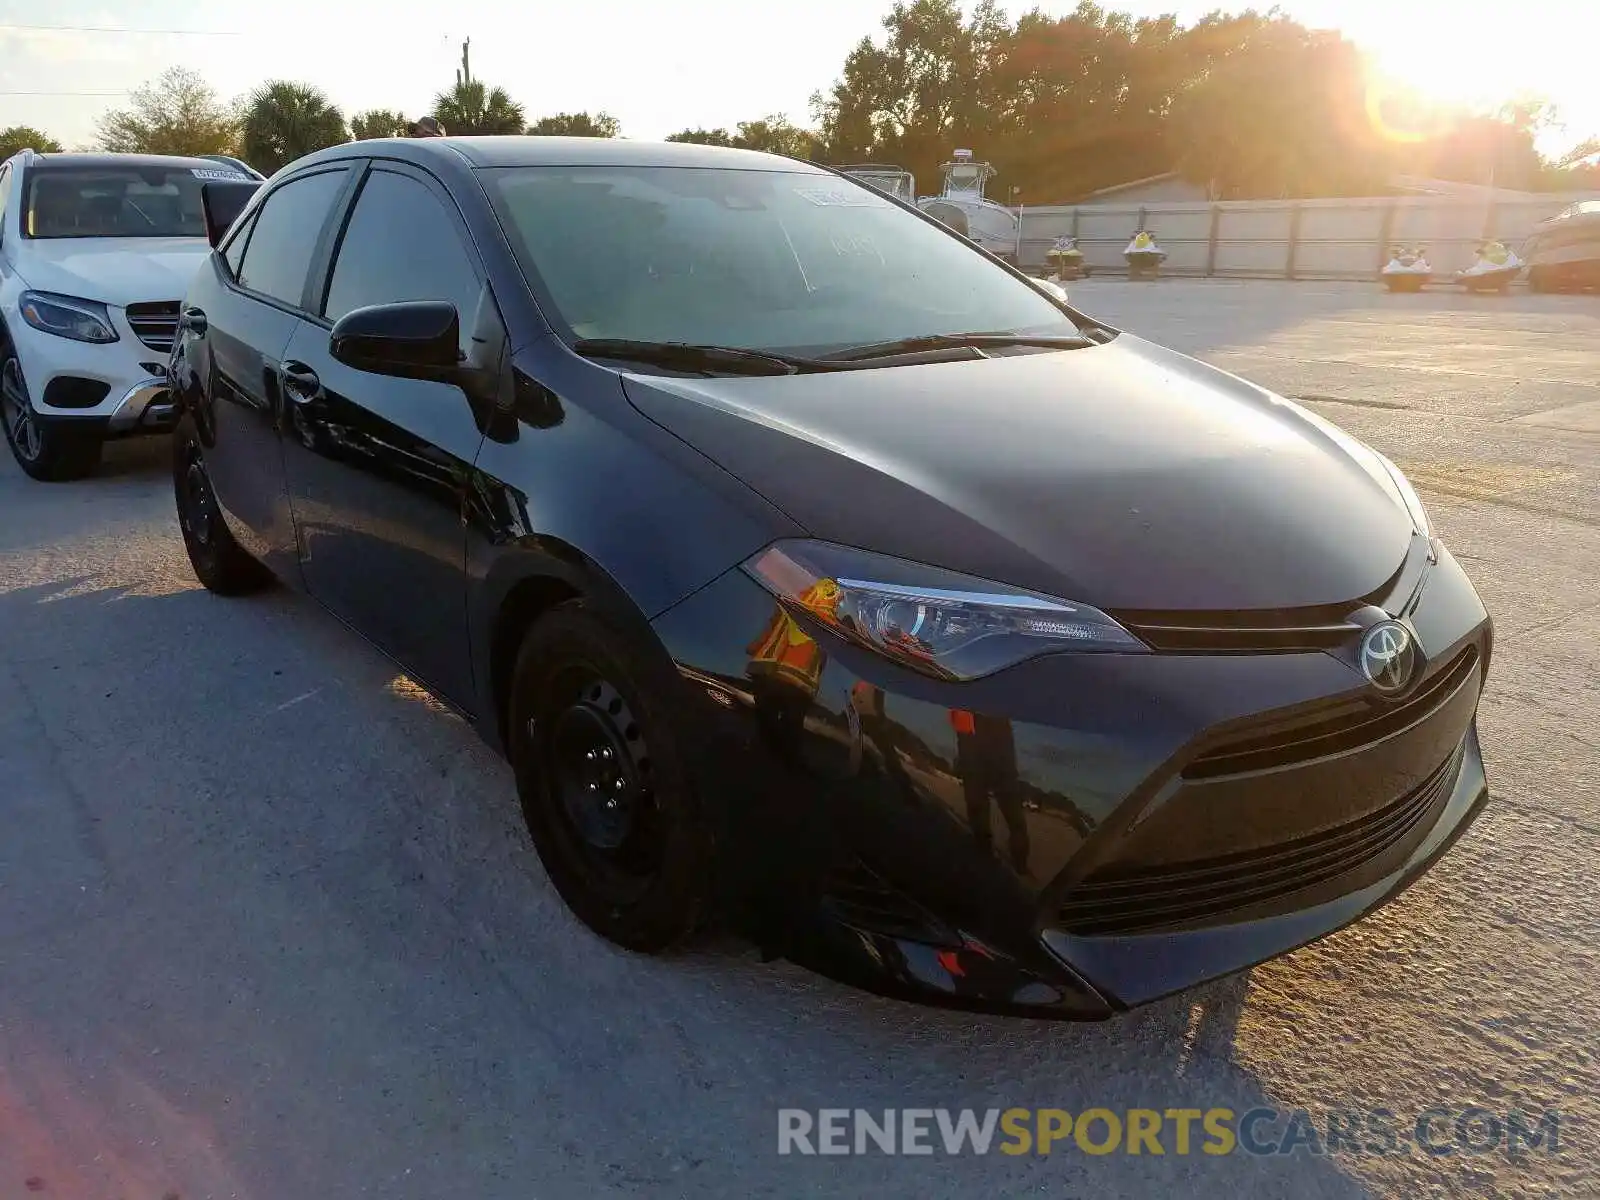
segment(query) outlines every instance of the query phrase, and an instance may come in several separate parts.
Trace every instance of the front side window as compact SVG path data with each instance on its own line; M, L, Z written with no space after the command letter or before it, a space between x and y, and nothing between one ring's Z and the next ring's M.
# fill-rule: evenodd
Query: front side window
M183 166L98 166L90 167L37 165L28 173L22 212L22 230L27 237L44 239L63 238L206 237L200 190L206 178L216 174Z
M997 332L1074 336L1081 331L1059 307L965 242L856 181L816 173L665 167L549 166L484 171L493 201L529 278L539 282L575 337L670 341L805 353L934 334Z
M340 168L295 179L274 190L260 205L237 275L242 286L299 308L318 237L345 183L348 171Z
M356 308L409 301L440 300L454 303L461 317L465 337L478 300L481 285L447 208L427 186L412 178L389 171L374 170L364 182L340 244L330 280L324 315L333 322Z

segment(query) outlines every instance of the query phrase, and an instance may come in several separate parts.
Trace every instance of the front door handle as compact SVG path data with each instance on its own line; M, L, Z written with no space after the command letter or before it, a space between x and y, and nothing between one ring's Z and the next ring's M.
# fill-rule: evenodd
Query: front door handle
M204 336L208 328L207 315L200 309L196 307L190 307L183 310L181 317L181 322L183 326L198 336Z
M280 364L284 390L291 399L299 403L305 403L316 399L321 391L321 384L317 373L309 366L302 362L291 360Z

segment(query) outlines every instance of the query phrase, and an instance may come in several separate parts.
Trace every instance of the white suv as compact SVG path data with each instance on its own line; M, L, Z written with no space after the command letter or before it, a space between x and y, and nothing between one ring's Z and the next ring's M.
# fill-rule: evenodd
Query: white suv
M95 467L105 438L169 431L175 415L167 390L167 363L179 318L180 299L209 250L200 188L209 179L247 180L232 164L204 158L108 154L41 154L25 149L0 166L0 423L17 462L34 479L57 480L83 476Z

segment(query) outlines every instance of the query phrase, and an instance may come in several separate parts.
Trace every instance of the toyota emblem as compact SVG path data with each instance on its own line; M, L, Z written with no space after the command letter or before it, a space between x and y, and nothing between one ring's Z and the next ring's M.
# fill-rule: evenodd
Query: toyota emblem
M1386 620L1369 627L1362 640L1360 650L1360 665L1363 672L1379 692L1388 695L1400 694L1410 683L1415 669L1416 649L1415 639L1405 625L1393 620Z

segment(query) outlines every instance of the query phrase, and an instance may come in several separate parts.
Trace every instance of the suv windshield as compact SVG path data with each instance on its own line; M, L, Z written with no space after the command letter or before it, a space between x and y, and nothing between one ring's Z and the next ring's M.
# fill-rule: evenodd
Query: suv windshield
M577 338L672 342L813 354L869 343L974 331L1077 336L1081 331L1060 308L957 237L906 211L869 186L835 176L813 173L670 167L543 166L486 170L490 193L525 269Z
M35 238L142 237L206 237L200 189L205 179L188 166L54 167L36 167L29 173L22 224L24 235Z

